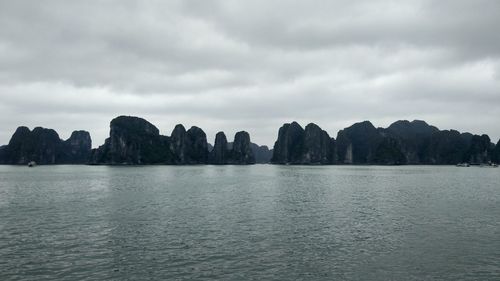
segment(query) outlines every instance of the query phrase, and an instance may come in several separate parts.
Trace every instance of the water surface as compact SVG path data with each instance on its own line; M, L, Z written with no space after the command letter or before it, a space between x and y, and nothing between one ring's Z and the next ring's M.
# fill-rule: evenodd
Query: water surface
M388 167L318 166L313 167L256 165L252 166L159 166L137 167L75 166L39 166L35 168L0 166L0 280L341 280L500 280L500 169L417 166Z

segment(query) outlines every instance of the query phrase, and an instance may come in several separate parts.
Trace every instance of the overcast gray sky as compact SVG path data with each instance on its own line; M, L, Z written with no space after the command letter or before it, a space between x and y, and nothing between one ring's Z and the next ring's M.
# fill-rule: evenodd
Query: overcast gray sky
M298 1L292 0L212 1L208 0L156 1L46 1L0 0L0 144L6 144L18 125L41 126L56 129L62 138L68 138L72 130L83 129L91 132L94 147L102 144L109 131L109 120L118 115L142 116L157 126L162 133L169 136L176 123L204 128L212 144L216 131L223 130L231 141L237 130L249 130L253 142L272 145L282 124L294 120L304 125L314 121L335 138L338 130L362 120L371 120L375 126L386 126L399 119L423 119L440 128L489 134L495 144L500 136L500 1L463 0L443 1Z

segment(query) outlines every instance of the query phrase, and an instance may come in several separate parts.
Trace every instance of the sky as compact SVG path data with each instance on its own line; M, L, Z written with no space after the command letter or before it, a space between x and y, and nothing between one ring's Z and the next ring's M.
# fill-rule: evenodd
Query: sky
M397 120L423 120L440 128L489 135L496 144L500 136L500 0L375 1L263 0L241 1L184 0L118 1L54 1L0 0L0 144L7 144L17 126L54 128L64 140L75 130L86 130L91 133L94 148L101 145L109 133L109 121L120 114L143 117L158 127L163 135L169 135L176 124L201 127L212 144L217 131L224 131L231 142L236 131L247 130L253 142L272 146L282 123L296 121L304 125L313 121L335 138L338 131L359 121L370 120L376 127L385 127Z

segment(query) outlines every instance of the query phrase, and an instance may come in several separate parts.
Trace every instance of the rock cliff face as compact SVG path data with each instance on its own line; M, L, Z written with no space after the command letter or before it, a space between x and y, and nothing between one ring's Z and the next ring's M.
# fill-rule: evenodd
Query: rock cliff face
M90 157L91 143L89 132L81 131L73 132L72 137L66 141L62 141L56 131L40 127L36 127L33 131L26 127L19 127L13 135L8 145L3 147L0 156L0 163L7 164L20 164L24 165L34 160L38 164L79 164L86 163Z
M240 131L235 134L232 150L230 152L230 158L229 163L234 164L255 164L256 162L255 157L251 148L250 137L248 133L244 131Z
M297 122L293 122L290 124L284 124L279 130L278 135L278 139L275 144L272 157L271 162L277 164L333 164L337 162L335 141L329 136L327 132L323 130L318 126L312 123L307 125L305 131Z
M301 163L301 156L302 152L304 131L302 127L296 122L284 124L279 130L278 134L278 138L274 145L273 156L271 162L275 164L297 164Z
M411 122L407 121L398 121L392 124L386 129L380 128L376 129L371 123L367 122L358 123L339 132L337 140L340 161L349 164L381 164L385 165L404 164L454 164L463 162L476 163L486 163L492 159L494 146L487 135L479 136L452 130L445 130L441 131L435 127L429 125L423 121L416 120Z
M234 164L238 165L249 164L256 164L254 153L251 146L250 137L248 133L244 131L240 131L235 134L234 142L228 144L225 134L222 132L217 133L214 148L211 152L209 159L210 159L209 163L218 165L225 164Z
M275 144L272 163L279 164L366 164L389 165L416 164L454 164L464 162L480 164L500 160L498 154L500 149L493 145L487 135L478 136L453 130L446 130L442 131L420 120L410 121L398 121L392 124L387 128L376 128L368 121L357 123L339 132L336 140L330 138L327 133L314 124L309 124L304 131L296 122L284 125L279 131L278 138Z
M439 131L436 127L428 125L425 121L415 120L411 122L405 120L403 121L398 121L392 124L385 130L385 136L389 136L396 140L397 144L395 146L404 156L404 161L399 161L403 164L418 164L424 162L422 152L428 144L427 143L433 134L439 133ZM395 150L394 153L398 153Z
M214 146L209 156L209 163L219 165L223 164L227 164L227 160L229 156L228 144L227 139L224 133L225 132L218 132L216 135Z
M336 147L334 139L330 138L327 132L323 130L315 124L311 123L306 126L304 133L304 138L302 147L303 149L300 162L303 164L333 164L337 162Z
M499 140L496 145L494 149L493 148L492 157L492 161L496 163L500 163L500 140Z
M376 159L377 148L382 142L382 136L378 130L368 121L357 123L339 132L337 138L337 142L338 156L340 163L351 164L366 164L373 163L376 161L381 161L380 159Z
M179 124L174 129L171 136L170 150L174 156L174 164L206 164L208 161L208 146L206 136L202 129L194 126L187 131L185 129L183 125Z
M93 151L91 164L98 164L167 164L172 163L173 157L169 150L170 138L159 135L159 130L153 125L147 121L141 118L128 116L121 116L112 120L110 124L110 136L106 140L104 145Z
M470 141L469 147L465 155L464 160L469 163L486 163L492 160L494 146L491 142L489 136L485 135L477 136L479 135L473 135Z
M13 135L8 145L0 146L0 164L26 164L32 160L40 164L127 164L131 165L160 164L188 165L193 164L252 164L257 163L292 164L370 164L389 165L412 164L454 164L464 162L475 164L487 163L491 161L500 162L500 142L494 145L487 135L474 135L453 130L440 130L422 121L398 121L385 128L376 128L368 121L357 123L340 131L336 141L318 126L312 123L303 128L296 122L284 124L279 130L278 137L273 150L251 143L249 133L242 131L235 134L234 142L228 143L223 131L217 134L214 147L209 147L205 134L202 129L194 126L187 130L181 124L175 127L170 137L160 135L158 128L142 118L127 116L119 116L110 122L110 137L97 149L91 150L91 139L89 133L84 131L75 131L68 140L62 141L54 130L37 127L32 131L26 127L19 127Z
M59 155L58 159L58 164L87 163L90 159L90 154L92 145L91 138L89 132L85 131L74 131L68 140L64 141L62 145L64 148Z

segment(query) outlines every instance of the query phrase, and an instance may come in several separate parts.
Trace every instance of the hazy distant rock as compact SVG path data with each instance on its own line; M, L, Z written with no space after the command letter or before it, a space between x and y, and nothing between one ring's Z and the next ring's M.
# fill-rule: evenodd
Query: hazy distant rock
M92 162L94 164L164 164L172 163L172 157L169 147L170 142L169 138L159 135L159 130L153 125L147 121L141 118L128 116L119 116L111 121L110 126L110 136L100 148L93 151Z
M273 154L273 150L264 145L260 146L254 143L251 143L251 148L255 157L256 163L264 164L266 163L270 163Z
M232 148L230 152L230 158L229 162L232 164L255 164L255 157L251 148L250 137L248 133L244 131L236 132Z

